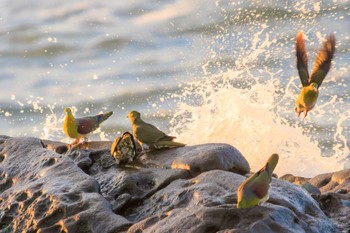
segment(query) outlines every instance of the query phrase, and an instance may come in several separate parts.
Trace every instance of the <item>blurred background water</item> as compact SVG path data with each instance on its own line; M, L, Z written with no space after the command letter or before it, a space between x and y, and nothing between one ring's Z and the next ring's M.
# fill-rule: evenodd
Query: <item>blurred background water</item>
M0 16L0 134L12 136L35 136L48 139L69 141L62 132L63 108L72 106L77 117L113 110L114 114L91 139L96 140L112 140L121 133L131 130L126 114L129 110L139 110L145 120L154 124L164 131L177 136L178 140L190 144L213 142L225 142L236 146L247 158L254 170L272 153L278 152L283 159L276 171L311 175L348 167L350 114L349 86L350 42L350 0L301 1L254 0L246 1L169 0L159 1L142 0L136 1L13 1L5 0L0 2L1 11ZM317 105L306 119L297 118L294 112L294 102L301 86L295 66L295 34L302 29L307 37L306 45L309 53L309 69L311 70L314 58L325 36L330 33L335 33L337 40L337 50L333 65L320 90L320 96Z

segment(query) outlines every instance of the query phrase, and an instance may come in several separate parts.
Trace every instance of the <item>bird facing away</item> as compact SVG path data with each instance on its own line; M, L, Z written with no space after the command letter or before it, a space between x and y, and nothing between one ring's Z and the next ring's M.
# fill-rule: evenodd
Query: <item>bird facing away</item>
M136 156L136 146L135 142L133 138L133 135L128 132L126 132L121 136L117 137L112 144L110 152L116 161L117 165L123 162L132 162Z
M64 109L65 117L63 128L64 132L68 137L76 139L71 143L69 144L70 146L77 145L81 144L80 140L84 138L83 142L87 139L90 133L91 133L98 128L101 123L109 118L113 113L114 112L110 112L94 116L90 116L81 118L74 118L72 111L69 107Z
M299 32L296 37L296 47L297 67L300 79L302 84L302 88L300 93L296 101L295 106L296 104L295 110L298 116L299 117L302 112L305 112L304 119L307 115L307 114L316 104L319 93L319 89L331 66L331 62L335 52L335 42L336 44L334 33L327 36L326 40L316 56L313 69L310 77L308 71L308 59L305 47L303 33Z
M136 111L132 111L128 113L128 117L132 125L133 134L136 139L142 146L143 150L148 150L168 148L182 147L186 144L172 141L177 137L169 136L167 135L154 126L145 122L141 118L141 114Z
M272 179L272 174L278 162L279 158L278 154L272 154L262 169L252 175L248 178L238 187L237 194L237 208L247 208L255 206L269 199L268 191L269 189L269 185Z

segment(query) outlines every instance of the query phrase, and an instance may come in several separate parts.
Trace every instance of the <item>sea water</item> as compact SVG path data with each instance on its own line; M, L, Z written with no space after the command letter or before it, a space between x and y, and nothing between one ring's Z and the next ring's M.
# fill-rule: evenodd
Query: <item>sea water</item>
M253 170L259 169L272 153L278 153L281 158L276 170L279 175L290 173L306 176L335 171L348 166L350 114L349 86L350 42L350 1L333 0L321 1L190 1L182 0L157 2L144 0L107 2L89 1L36 1L25 3L1 0L0 34L0 134L12 136L35 136L52 140L71 141L62 133L63 111L64 107L72 107L75 115L85 116L113 110L115 114L91 136L91 140L112 140L125 131L130 131L130 124L126 116L129 110L139 110L145 120L152 123L165 132L177 136L177 140L191 145L203 143L228 143L239 149L249 162ZM294 114L294 103L301 87L295 64L295 36L300 29L305 32L309 61L309 69L311 73L314 58L326 35L334 32L337 40L337 49L331 69L320 89L320 95L316 106L305 119Z

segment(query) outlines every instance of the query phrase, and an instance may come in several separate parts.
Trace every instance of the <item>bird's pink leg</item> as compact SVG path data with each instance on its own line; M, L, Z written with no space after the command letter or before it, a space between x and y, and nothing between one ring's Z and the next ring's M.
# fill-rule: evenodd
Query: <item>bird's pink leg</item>
M87 139L85 136L84 138L80 138L77 144L75 145L78 146L85 143L87 140Z
M77 147L82 144L86 142L85 141L88 139L86 138L76 138L74 141L69 144L68 143L68 147L72 148L73 147Z
M74 141L69 144L68 143L68 147L71 147L69 148L73 147L79 143L80 139L76 138L75 137Z

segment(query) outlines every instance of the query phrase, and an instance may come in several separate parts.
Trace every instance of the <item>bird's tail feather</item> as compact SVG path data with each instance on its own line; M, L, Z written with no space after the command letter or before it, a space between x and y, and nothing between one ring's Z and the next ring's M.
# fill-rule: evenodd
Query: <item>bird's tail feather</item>
M98 117L98 123L100 123L108 119L113 113L113 111L108 112L103 114L100 114Z
M149 146L152 147L156 149L169 148L183 147L187 144L184 144L179 142L167 141L161 141L159 142L153 143L153 144Z
M268 172L271 176L272 174L272 173L274 170L278 162L279 158L278 154L272 154L266 163L265 168L266 169L268 169Z

